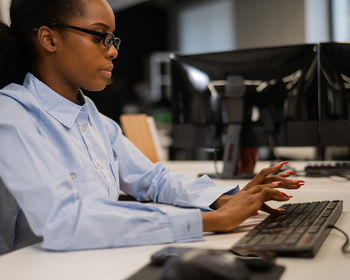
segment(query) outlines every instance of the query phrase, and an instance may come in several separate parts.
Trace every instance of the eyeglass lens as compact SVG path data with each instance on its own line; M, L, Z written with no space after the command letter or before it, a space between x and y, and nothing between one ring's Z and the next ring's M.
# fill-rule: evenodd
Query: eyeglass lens
M113 33L108 33L106 36L105 40L105 44L109 49L113 44L114 46L118 51L120 43L120 39L116 37L115 37Z

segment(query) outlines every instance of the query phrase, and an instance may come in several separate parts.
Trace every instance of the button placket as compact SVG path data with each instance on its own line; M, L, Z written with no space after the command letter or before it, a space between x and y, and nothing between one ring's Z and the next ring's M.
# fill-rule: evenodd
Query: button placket
M77 120L79 127L80 131L84 133L87 132L88 126L88 121L89 123L88 117L88 113L86 108L84 107L82 108Z
M108 178L108 174L106 172L104 165L97 162L94 163L96 169L104 178Z

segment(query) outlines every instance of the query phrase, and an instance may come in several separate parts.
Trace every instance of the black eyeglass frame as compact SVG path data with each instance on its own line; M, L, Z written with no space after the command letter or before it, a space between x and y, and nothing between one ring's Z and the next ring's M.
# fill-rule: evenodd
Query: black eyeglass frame
M103 44L109 49L112 45L117 49L115 50L119 50L120 42L121 44L121 40L120 38L115 36L113 33L108 31L104 33L92 30L79 27L63 23L52 23L48 25L48 27L53 28L57 27L58 28L68 28L82 32L99 37L103 40ZM107 36L111 36L110 39L107 39ZM33 30L35 31L39 30L37 28Z

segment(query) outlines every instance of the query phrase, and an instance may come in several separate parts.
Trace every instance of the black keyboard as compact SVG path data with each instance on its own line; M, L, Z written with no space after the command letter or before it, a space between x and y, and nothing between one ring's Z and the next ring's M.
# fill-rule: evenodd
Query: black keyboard
M313 163L308 165L304 168L305 174L305 176L313 177L317 177L338 176L350 176L350 161L341 161L337 162L327 162Z
M343 201L338 200L334 201L320 201L289 204L285 204L280 207L287 210L286 214L276 215L271 215L266 218L251 230L233 246L232 250L263 251L271 251L283 256L310 257L314 256L331 230L328 226L334 225L341 213L343 208Z

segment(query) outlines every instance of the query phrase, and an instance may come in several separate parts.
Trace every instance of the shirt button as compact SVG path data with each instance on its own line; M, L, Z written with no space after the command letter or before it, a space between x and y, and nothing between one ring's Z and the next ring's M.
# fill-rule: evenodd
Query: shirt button
M104 166L103 168L103 165L99 164L98 167L100 170L103 170Z
M75 179L76 178L76 174L74 173L70 173L70 175L71 179Z
M85 132L86 130L86 126L82 126L81 129L82 132Z

